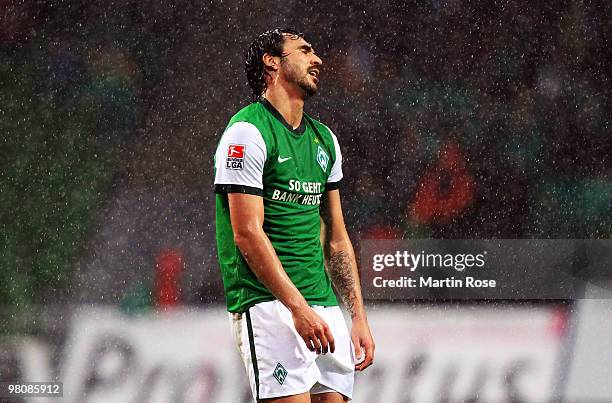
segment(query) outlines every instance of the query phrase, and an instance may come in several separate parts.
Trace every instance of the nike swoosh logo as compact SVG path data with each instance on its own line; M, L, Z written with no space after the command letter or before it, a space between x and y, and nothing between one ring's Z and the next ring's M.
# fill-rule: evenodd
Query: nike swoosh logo
M279 155L278 158L278 162L281 163L282 163L292 158L293 157L288 157L284 158Z

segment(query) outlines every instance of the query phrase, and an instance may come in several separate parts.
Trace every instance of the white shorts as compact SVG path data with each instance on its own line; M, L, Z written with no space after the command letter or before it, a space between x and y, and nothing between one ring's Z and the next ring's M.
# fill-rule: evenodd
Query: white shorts
M277 300L256 304L243 314L230 314L233 334L248 376L253 396L255 400L287 396L308 392L315 394L335 391L351 399L353 390L355 360L353 347L344 317L339 307L311 306L328 325L335 341L335 353L320 354L310 351L295 329L292 316L289 310Z

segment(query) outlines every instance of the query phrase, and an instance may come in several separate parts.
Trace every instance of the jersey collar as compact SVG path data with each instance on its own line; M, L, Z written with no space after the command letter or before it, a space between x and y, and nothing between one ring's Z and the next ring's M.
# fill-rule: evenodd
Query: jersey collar
M259 101L263 104L270 113L278 120L290 131L295 134L299 134L300 135L304 133L306 128L304 116L302 119L299 126L297 128L293 129L291 125L287 122L281 114L268 100L263 97L261 97Z

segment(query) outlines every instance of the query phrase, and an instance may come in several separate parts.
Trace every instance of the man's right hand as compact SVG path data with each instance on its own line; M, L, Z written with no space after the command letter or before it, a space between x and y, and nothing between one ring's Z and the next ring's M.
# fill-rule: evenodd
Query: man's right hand
M335 342L329 327L323 319L308 305L293 312L292 313L294 324L297 332L301 336L309 350L314 351L318 354L326 354L329 350L332 354L335 350Z

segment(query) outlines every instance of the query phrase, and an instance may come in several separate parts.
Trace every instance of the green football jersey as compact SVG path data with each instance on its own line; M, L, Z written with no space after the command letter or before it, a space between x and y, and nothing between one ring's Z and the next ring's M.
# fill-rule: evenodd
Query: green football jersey
M297 129L293 129L267 100L263 99L244 108L232 117L219 143L215 156L216 232L218 255L224 286L228 311L233 312L243 312L256 303L276 299L256 277L234 243L228 204L228 193L247 193L262 196L264 205L264 219L263 228L271 242L287 274L310 305L338 305L330 280L324 268L324 258L320 240L320 205L323 192L338 188L342 176L340 151L336 137L328 127L304 114L301 124Z

